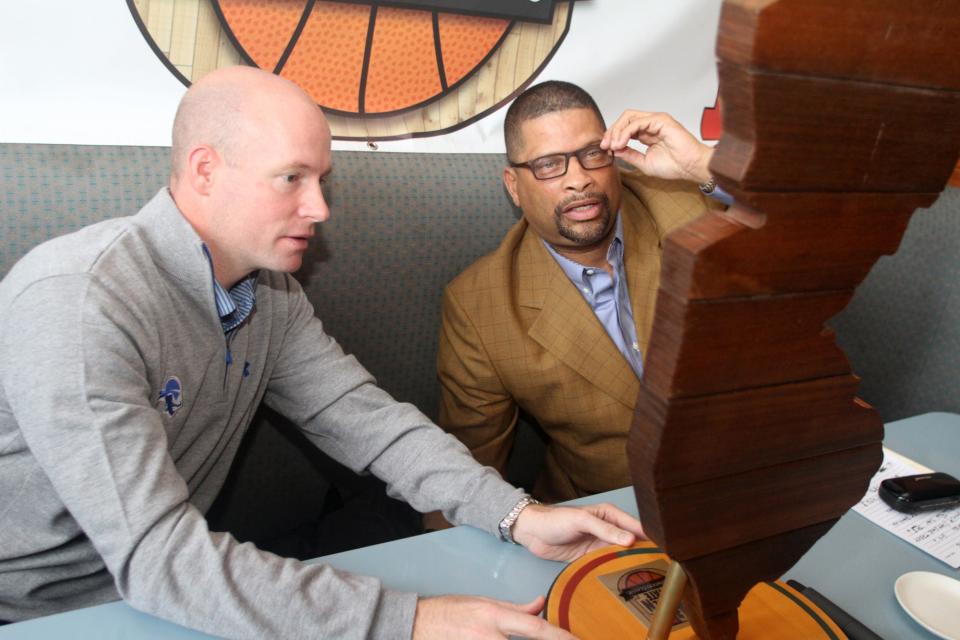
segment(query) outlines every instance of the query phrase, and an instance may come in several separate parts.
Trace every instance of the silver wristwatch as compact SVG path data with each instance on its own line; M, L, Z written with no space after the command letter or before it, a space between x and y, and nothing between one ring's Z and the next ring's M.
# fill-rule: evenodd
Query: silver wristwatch
M700 191L704 194L709 196L713 194L714 190L716 189L717 183L715 178L712 177L706 182L698 185Z
M525 496L519 500L516 504L500 522L498 526L499 535L502 540L509 543L518 544L513 538L512 533L512 528L523 510L531 504L542 504L530 496Z

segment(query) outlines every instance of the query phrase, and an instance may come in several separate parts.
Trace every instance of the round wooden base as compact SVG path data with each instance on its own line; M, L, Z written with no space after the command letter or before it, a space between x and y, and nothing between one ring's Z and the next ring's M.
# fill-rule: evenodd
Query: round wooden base
M601 640L621 638L645 638L669 563L668 557L651 542L641 542L630 548L610 547L593 552L570 564L556 579L549 592L546 608L547 620L571 632L582 640ZM798 592L780 581L773 583L760 583L750 591L739 608L740 629L737 640L759 640L774 637L783 640L811 640L819 638L845 640L846 636L827 615ZM671 640L692 639L697 638L681 610L674 622Z

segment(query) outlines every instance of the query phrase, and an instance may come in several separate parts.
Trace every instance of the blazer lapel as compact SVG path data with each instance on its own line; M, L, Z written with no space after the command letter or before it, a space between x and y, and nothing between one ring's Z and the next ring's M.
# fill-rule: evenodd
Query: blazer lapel
M641 352L645 359L650 338L659 283L662 250L661 241L662 233L645 207L629 190L624 189L622 207L624 242L624 258L628 289Z
M714 200L705 199L695 186L679 182L651 178L634 171L620 174L623 186L621 207L625 248L625 267L630 298L642 353L646 356L651 335L660 277L664 238L667 234L702 215L709 209L722 209L722 204Z
M639 389L639 382L635 373L608 335L582 295L567 277L535 233L528 229L524 236L518 257L520 261L518 289L519 303L524 306L541 310L527 332L531 338L586 380L630 408L634 405Z

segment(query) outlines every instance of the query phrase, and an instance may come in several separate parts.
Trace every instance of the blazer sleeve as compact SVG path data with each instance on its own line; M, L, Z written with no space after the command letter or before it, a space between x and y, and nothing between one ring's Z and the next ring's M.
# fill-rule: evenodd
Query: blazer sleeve
M476 326L456 297L448 286L443 295L437 369L441 387L439 425L462 441L481 464L492 466L503 475L514 438L519 411L518 406L504 385L488 353L482 337Z

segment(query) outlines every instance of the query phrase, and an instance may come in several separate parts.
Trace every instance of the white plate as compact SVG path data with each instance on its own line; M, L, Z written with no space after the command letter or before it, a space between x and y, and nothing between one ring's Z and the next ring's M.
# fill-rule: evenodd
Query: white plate
M960 581L941 574L930 572L917 571L904 574L896 580L894 589L897 600L906 612L918 623L932 633L947 640L960 640Z

